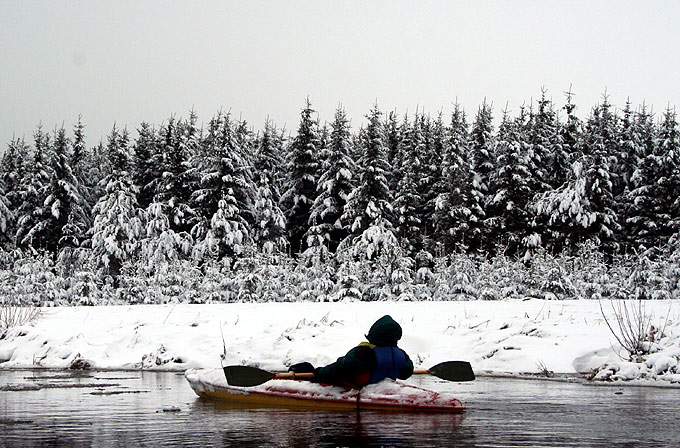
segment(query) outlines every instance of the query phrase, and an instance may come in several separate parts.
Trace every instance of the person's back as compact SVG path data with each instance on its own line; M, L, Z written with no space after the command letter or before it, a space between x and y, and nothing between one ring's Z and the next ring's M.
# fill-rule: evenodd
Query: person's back
M351 349L347 354L330 365L314 369L315 380L321 383L354 387L359 387L379 382L386 378L397 379L408 379L413 373L413 363L405 352L396 345L402 334L402 330L399 324L387 314L374 323L366 336L369 341ZM302 371L307 366L312 367L307 363L302 363L291 367L291 371Z

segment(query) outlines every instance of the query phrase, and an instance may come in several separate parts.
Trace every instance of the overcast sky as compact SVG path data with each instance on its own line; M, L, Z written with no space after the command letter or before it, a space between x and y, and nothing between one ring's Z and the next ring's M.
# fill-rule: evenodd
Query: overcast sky
M564 104L564 92L572 85L576 103L584 115L600 100L606 88L612 103L621 108L628 95L636 105L644 101L658 112L680 103L680 33L678 29L680 1L643 2L610 1L465 1L238 1L50 1L0 0L0 144L3 150L13 134L30 138L40 121L49 130L64 123L69 130L82 113L89 145L95 144L116 123L134 130L142 120L158 124L173 114L185 118L192 107L199 113L199 121L208 121L218 109L230 110L260 130L267 114L280 126L296 131L301 107L308 94L322 121L331 119L336 105L343 103L356 129L376 99L381 109L413 112L418 107L434 115L441 109L448 115L456 98L472 117L485 96L493 104L496 117L507 104L514 115L521 104L539 96L543 86L558 105Z

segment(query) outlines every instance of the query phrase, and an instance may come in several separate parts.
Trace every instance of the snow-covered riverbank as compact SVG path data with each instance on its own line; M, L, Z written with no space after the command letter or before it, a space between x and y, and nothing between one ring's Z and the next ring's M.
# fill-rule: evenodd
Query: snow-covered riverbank
M284 370L292 363L307 360L318 366L330 362L361 341L373 321L385 314L391 314L403 326L404 336L400 344L419 367L426 368L444 360L468 360L477 373L513 374L546 371L568 374L585 373L610 365L599 374L616 379L653 378L680 383L680 301L648 301L645 309L662 323L669 314L664 337L656 352L639 364L623 362L628 354L620 350L604 320L597 301L506 300L501 301L288 303L246 303L199 305L154 305L46 308L35 322L9 331L0 343L0 368L37 367L67 368L72 365L109 369L142 368L176 370L200 367L219 367L223 333L227 353L225 364L250 364L273 370ZM608 315L613 310L605 300L603 306Z

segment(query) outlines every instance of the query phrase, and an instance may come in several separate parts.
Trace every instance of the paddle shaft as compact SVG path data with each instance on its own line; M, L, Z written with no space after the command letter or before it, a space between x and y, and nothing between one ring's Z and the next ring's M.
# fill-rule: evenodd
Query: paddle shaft
M275 373L254 367L237 365L222 367L229 385L243 387L250 387L262 384L272 379L310 380L314 378L314 373ZM413 374L429 374L448 381L471 381L476 378L469 362L461 361L446 361L433 366L426 370L415 370Z

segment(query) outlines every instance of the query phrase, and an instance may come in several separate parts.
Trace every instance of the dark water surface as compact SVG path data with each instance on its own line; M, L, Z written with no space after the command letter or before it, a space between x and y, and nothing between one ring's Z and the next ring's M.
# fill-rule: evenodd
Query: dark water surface
M680 389L600 387L571 383L525 380L479 378L471 383L448 383L432 379L413 382L426 387L455 393L469 408L463 415L366 412L330 412L278 409L246 409L197 398L181 374L146 372L0 371L0 446L219 446L252 447L350 447L358 446L417 447L680 447Z

